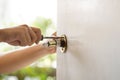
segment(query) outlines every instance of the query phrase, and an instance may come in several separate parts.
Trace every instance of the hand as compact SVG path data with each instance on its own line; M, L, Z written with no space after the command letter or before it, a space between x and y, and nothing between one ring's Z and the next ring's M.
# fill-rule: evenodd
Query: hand
M16 46L28 46L29 44L29 46L33 44L34 43L38 43L41 39L41 33L40 29L34 27L30 27L27 25L19 25L19 26L11 28L2 29L0 33L0 38L3 38L1 39L3 42L7 42L9 44Z
M45 47L46 49L45 50L46 52L52 54L50 53L55 53L56 52L56 48L58 47L55 46L48 46L50 47ZM57 33L55 31L52 35L52 36L56 36ZM51 41L50 39L49 41Z

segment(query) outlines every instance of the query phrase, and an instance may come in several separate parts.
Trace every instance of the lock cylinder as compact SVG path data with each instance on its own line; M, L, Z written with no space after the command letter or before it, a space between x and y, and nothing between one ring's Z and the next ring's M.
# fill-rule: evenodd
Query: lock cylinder
M59 47L61 52L64 53L66 52L67 48L67 39L66 35L62 35L61 37L43 37L43 39L53 39L50 41L46 42L48 43L43 44L48 47L51 46L55 46Z

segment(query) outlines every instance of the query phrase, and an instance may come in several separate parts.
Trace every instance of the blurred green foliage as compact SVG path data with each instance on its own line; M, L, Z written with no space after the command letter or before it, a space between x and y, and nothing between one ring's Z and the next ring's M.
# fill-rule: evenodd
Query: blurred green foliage
M38 80L46 80L49 78L47 77L52 77L53 79L51 80L55 80L56 74L56 69L48 67L49 68L42 67L44 68L36 67L29 67L31 66L21 69L23 70L18 70L18 71L13 73L1 75L0 78L1 76L0 80L4 80L6 77L11 76L15 76L19 79L17 80L23 80L27 77L32 78L38 78ZM1 78L4 77L4 79Z
M32 79L27 79L29 80L33 80L34 77L35 79L34 80L55 80L56 74L56 69L52 67L53 64L56 60L56 54L52 54L54 55L49 55L42 58L38 60L38 61L31 65L24 68L13 73L8 74L4 74L0 75L0 80L8 80L10 79L6 79L11 76L15 76L19 79L17 80L28 80L26 79L24 78L28 77ZM49 28L54 29L55 32L56 28L52 22L51 19L47 19L42 17L39 17L35 19L31 25L36 27L40 28L43 35L46 35L46 30ZM4 45L3 48L0 49L2 51L8 51L13 50L18 48L20 47L16 47L5 44L0 44L3 45Z
M33 23L30 25L40 28L43 35L46 35L46 30L49 28L56 30L56 28L51 19L47 19L42 17L37 17Z
M36 18L36 19L32 24L32 25L40 28L43 35L44 33L45 35L47 28L50 27L48 26L52 24L52 23L51 19L47 19L42 17L40 17Z

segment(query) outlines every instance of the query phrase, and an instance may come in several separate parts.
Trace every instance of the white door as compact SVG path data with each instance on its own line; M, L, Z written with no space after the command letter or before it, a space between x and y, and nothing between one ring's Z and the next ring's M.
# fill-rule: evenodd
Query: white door
M61 53L59 49L57 52L58 56L57 75L57 80L120 80L120 0L58 0L58 35L66 34L68 39L68 49L66 53L64 54Z

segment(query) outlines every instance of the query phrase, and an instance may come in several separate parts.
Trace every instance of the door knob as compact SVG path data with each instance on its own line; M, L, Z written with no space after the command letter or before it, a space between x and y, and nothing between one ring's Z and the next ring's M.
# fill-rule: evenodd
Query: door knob
M45 39L51 39L53 40L46 42L48 43L44 43L44 45L48 47L51 46L55 46L59 47L61 52L64 53L67 51L67 39L66 35L62 35L59 37L43 37L42 35L42 40Z

